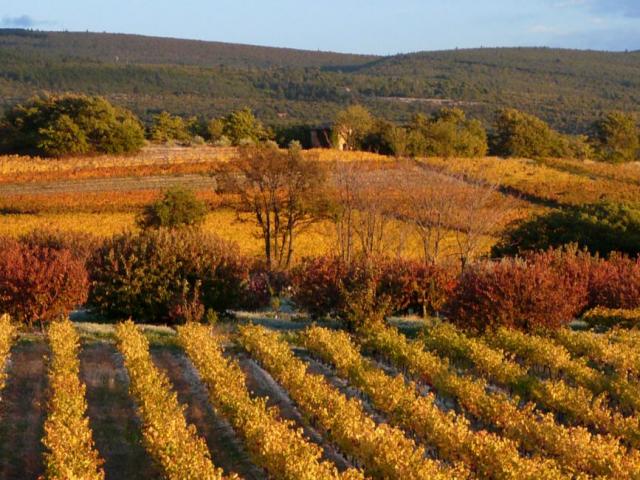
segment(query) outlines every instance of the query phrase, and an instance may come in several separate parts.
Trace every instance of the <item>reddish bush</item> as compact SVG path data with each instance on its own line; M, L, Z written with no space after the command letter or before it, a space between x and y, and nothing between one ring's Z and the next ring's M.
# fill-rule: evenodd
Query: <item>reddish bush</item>
M405 313L410 310L425 315L439 313L453 292L457 283L457 278L453 271L438 265L416 261L400 259L381 261L379 268L380 271L377 288L379 294L388 296L391 300L394 313Z
M243 305L244 308L253 309L258 309L270 306L271 302L274 297L279 297L288 286L290 281L288 273L284 271L269 271L264 264L260 263L254 265L250 272Z
M338 258L330 257L319 257L305 260L292 272L292 281L293 299L297 305L316 317L340 313L344 308L345 298L362 287L364 283L369 284L373 298L369 302L384 304L389 311L395 313L403 313L409 310L427 313L434 313L440 310L456 285L455 275L442 267L411 260L381 258L358 261L347 264Z
M38 246L55 250L69 250L74 257L84 262L86 262L93 253L100 245L98 238L90 234L78 232L71 232L58 230L38 229L31 232L20 237L19 242L34 247Z
M462 327L482 331L502 326L529 331L544 328L558 328L567 324L586 308L588 297L588 275L589 257L575 252L551 251L531 255L524 259L504 259L498 262L480 262L469 267L463 275L445 310L451 321Z
M589 302L591 307L600 306L615 309L635 309L640 307L640 259L634 259L618 254L613 254L608 260L595 262L591 270L589 293Z
M68 249L54 249L30 245L7 239L2 239L0 247L0 311L11 315L17 320L30 326L37 322L42 326L45 322L67 314L75 307L84 303L87 297L88 283L87 273L83 262L75 258Z
M305 258L292 270L291 275L292 298L298 307L306 311L313 317L321 317L337 313L341 300L340 282L346 277L349 266L338 257L327 257Z

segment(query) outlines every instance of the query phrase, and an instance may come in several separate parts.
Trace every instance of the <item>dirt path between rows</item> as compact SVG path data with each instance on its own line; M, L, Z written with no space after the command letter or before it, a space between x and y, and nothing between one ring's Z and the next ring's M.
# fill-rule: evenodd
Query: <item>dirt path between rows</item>
M248 389L254 395L267 398L267 405L278 408L281 417L295 422L297 426L302 428L306 438L320 446L323 451L323 459L334 463L341 472L353 466L345 457L305 420L288 394L271 376L267 371L245 353L241 352L238 356L239 363L245 375Z
M184 353L164 347L152 348L153 361L170 379L181 403L187 407L185 413L188 422L196 426L197 431L206 441L212 456L215 465L222 468L226 474L236 473L248 480L262 480L267 478L263 470L253 464L241 441L227 422L215 414L208 399L208 392L199 378L196 370Z
M84 344L80 356L81 367L80 378L87 386L88 415L97 449L105 462L104 467L107 479L126 479L128 480L161 478L143 446L140 426L133 401L128 392L128 378L121 357L113 345L102 342Z
M47 357L50 353L45 342L18 343L12 348L7 367L8 378L0 403L0 480L15 480L37 479L43 472L43 450L42 439L46 414L47 390Z

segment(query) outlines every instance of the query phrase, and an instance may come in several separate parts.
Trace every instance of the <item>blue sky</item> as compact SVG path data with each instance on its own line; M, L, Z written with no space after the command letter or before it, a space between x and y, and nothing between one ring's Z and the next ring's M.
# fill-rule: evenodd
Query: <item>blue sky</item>
M405 52L486 46L543 46L608 50L640 50L640 0L377 0L326 0L320 1L296 0L101 0L0 0L0 27L23 27L45 30L100 31L130 33L321 50L361 53L390 54Z

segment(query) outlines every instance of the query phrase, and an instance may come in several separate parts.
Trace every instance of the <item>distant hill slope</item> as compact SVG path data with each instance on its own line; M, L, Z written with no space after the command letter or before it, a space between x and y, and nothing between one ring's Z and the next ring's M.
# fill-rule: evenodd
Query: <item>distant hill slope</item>
M44 32L9 29L0 29L0 48L5 49L9 48L28 55L36 54L59 58L72 57L105 63L120 64L159 64L192 65L209 67L221 65L243 67L298 67L347 66L363 64L378 57L369 54L369 56L246 45L227 43L155 37L125 34L78 32Z
M498 107L511 106L536 114L566 132L585 132L602 111L614 109L640 112L640 52L618 53L532 48L477 49L419 53L380 57L116 34L90 33L42 32L19 30L0 30L0 106L7 107L41 91L75 91L105 95L113 101L129 107L146 119L162 109L185 115L217 116L244 105L253 108L261 118L272 124L322 123L330 120L340 108L357 101L390 120L407 121L416 112L429 112L444 105L458 105L489 123Z

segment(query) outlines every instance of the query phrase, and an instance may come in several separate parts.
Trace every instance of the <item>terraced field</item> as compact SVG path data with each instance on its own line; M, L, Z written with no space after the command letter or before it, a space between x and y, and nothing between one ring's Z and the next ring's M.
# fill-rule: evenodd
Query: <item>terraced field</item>
M404 333L392 326L380 327L355 335L336 329L282 321L277 324L242 322L215 328L191 324L179 328L137 326L128 321L115 326L65 322L54 323L42 334L18 334L6 315L0 322L0 359L6 372L0 404L0 478L170 478L320 479L324 478L485 479L640 478L640 385L637 335L629 331L601 334L566 330L554 336L535 336L503 331L472 337L447 324L418 322Z

